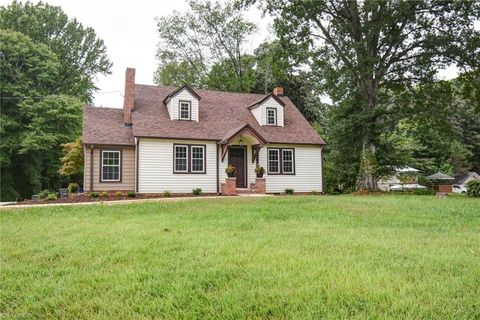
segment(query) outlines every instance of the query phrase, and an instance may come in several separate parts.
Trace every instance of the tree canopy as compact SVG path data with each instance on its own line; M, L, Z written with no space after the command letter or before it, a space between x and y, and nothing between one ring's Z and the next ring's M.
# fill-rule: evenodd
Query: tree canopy
M28 2L24 4L16 2L0 9L0 51L2 55L0 60L1 104L0 126L1 197L2 201L26 198L43 189L56 189L64 182L64 178L57 173L60 167L61 145L77 139L81 133L81 117L83 105L90 100L95 89L94 78L97 73L109 74L111 65L106 55L106 49L102 40L98 39L91 28L84 28L76 19L70 19L60 8L41 3L35 4Z
M447 2L443 1L348 1L265 0L264 9L275 17L275 28L284 46L291 56L308 51L312 71L316 73L324 88L337 106L333 112L332 118L344 117L342 124L332 129L336 148L341 144L356 151L355 157L338 161L349 161L356 166L356 180L358 188L377 190L377 180L397 161L385 139L381 139L390 113L396 106L388 103L383 97L435 82L438 78L438 70L449 65L456 65L467 77L477 71L480 58L480 36L473 23L480 18L480 3L472 1ZM352 131L353 136L345 136L339 131Z

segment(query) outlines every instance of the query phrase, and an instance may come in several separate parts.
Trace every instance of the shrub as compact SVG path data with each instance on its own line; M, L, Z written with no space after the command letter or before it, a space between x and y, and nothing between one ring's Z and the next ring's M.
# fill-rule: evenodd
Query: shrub
M467 188L467 195L471 197L480 197L480 181L476 180L471 180L473 181L468 182L466 186Z
M285 192L285 194L289 195L293 195L294 193L294 189L288 188L286 188L284 192Z
M229 164L225 169L225 173L229 176L228 177L234 176L233 175L236 170L236 169L233 165Z
M171 191L167 190L166 189L163 193L163 196L166 197L170 197L171 195Z
M255 169L255 172L257 175L261 175L265 174L266 171L264 167L262 166L257 165Z
M46 199L46 198L50 193L51 192L47 189L40 191L38 195L39 198L42 199Z
M118 191L114 193L114 196L119 198L123 196L122 192L120 191Z
M196 188L192 190L193 194L196 196L198 196L202 194L202 189L200 188Z
M136 195L136 193L132 191L130 191L127 193L127 197L132 198L134 198Z
M104 190L101 194L102 197L106 197L105 198L110 196L109 192L105 191Z
M50 192L50 194L49 192L45 198L45 200L55 200L59 197L58 196L56 192Z
M97 198L99 197L99 193L97 192L90 192L89 195L90 198Z
M69 183L68 188L69 193L77 193L79 189L79 184L77 183Z

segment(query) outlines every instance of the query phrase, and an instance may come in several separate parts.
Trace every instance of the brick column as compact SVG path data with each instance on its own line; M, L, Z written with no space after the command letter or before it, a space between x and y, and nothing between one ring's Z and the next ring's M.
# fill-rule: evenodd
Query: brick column
M225 195L235 195L236 193L236 177L231 177L233 178L226 178L225 186L224 187L222 183L222 194Z
M264 178L256 178L256 192L259 194L265 194L266 192L266 179Z

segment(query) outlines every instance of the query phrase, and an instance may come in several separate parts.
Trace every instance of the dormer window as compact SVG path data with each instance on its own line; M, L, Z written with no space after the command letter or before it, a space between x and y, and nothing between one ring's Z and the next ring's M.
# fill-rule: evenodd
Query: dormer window
M277 125L277 110L274 108L268 108L266 109L267 113L267 125Z
M179 101L179 119L182 120L191 120L191 102L189 101Z
M284 127L285 103L283 100L274 94L270 94L258 101L249 106L248 108L256 119L259 125L263 126Z

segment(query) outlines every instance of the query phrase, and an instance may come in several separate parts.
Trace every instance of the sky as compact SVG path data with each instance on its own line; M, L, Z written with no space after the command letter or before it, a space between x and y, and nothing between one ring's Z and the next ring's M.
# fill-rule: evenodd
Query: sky
M137 0L133 1L91 0L45 0L48 4L60 6L70 18L76 17L84 26L93 27L98 37L104 40L106 46L109 59L113 62L112 73L106 76L99 76L96 81L96 86L100 89L94 96L94 105L97 106L122 108L123 104L124 76L126 67L132 67L136 69L136 83L145 84L153 84L153 75L157 65L155 56L157 43L159 39L156 26L155 17L169 15L173 10L186 11L188 6L185 0ZM257 24L258 30L250 40L250 54L263 40L272 38L271 17L263 17L257 8L252 7L247 14L247 19ZM456 68L450 68L440 71L440 77L446 79L453 78L456 74ZM0 0L0 5L7 5L12 1Z
M173 10L186 11L188 6L185 0L139 0L131 1L91 0L45 0L51 5L60 6L70 18L76 17L84 26L92 27L95 31L99 38L103 39L107 48L108 57L113 62L112 73L106 76L99 76L95 85L100 89L94 96L94 105L106 107L123 107L124 76L126 67L132 67L136 69L136 83L143 84L153 84L153 75L157 65L155 56L157 44L159 40L156 24L155 17L169 15ZM247 18L259 25L259 30L250 40L251 53L269 34L268 30L271 19L262 19L261 14L255 7L248 12ZM8 5L11 1L0 0L0 5ZM40 2L35 0L34 3Z

